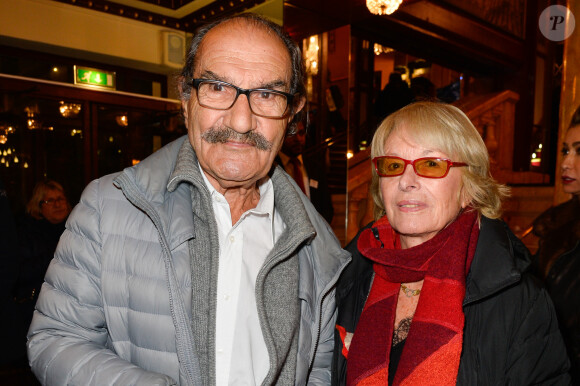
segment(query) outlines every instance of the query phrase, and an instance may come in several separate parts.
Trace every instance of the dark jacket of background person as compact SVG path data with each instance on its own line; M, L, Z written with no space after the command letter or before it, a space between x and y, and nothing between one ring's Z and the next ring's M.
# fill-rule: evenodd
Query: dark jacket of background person
M41 286L44 281L44 276L56 249L60 237L64 231L66 220L57 224L53 224L45 219L37 219L29 215L25 215L18 221L19 247L21 266L14 294L15 298L22 301L27 300L31 300L36 301Z
M322 157L318 158L314 157L302 156L304 167L306 170L309 183L310 200L316 209L325 219L330 224L334 216L334 209L332 204L332 200L327 180L327 173L324 161ZM275 161L284 168L282 159L278 156Z
M535 256L537 262L546 287L551 296L555 306L562 332L572 364L571 374L576 384L580 384L580 198L576 194L572 199L548 210L538 217L534 222L534 233L540 237L538 250Z
M382 121L388 115L412 102L413 96L411 91L407 83L403 81L400 73L391 73L388 82L379 94L375 103L375 113L379 121Z
M457 380L457 385L525 385L536 384L565 385L570 384L567 366L562 365L566 360L566 353L552 304L546 291L540 288L532 275L525 273L530 263L528 251L503 222L482 217L480 232L476 251L466 283L466 293L463 305L465 320L464 338ZM336 300L338 309L337 324L349 331L354 331L363 308L374 276L372 262L361 255L357 248L358 235L346 248L353 256L353 260L343 273L337 285ZM343 345L339 334L335 332L335 347L332 372L332 385L342 384L337 380L345 380L346 361L342 353Z
M306 156L303 158L304 162L304 166L307 172L309 181L310 199L317 210L326 220L330 224L334 216L334 209L332 204L332 200L327 180L327 173L323 157L317 158ZM316 186L311 182L316 180Z
M9 314L7 318L11 324L9 338L11 348L10 353L18 361L26 364L26 333L31 322L35 304L42 285L44 281L44 276L54 253L59 240L65 228L65 224L70 208L64 190L60 184L51 180L44 180L36 184L26 208L26 213L17 219L16 227L18 239L17 260L18 266L11 289L11 301Z

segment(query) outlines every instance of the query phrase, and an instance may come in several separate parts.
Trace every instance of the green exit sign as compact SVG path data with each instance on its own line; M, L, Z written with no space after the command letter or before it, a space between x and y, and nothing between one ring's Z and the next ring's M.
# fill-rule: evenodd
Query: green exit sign
M105 71L93 68L86 67L74 66L75 74L75 84L84 85L101 88L115 90L116 87L115 82L115 72Z

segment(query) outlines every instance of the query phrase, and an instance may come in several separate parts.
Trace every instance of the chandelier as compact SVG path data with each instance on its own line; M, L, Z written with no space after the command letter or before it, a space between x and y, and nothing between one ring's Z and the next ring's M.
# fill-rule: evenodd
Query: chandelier
M62 117L67 118L74 118L78 115L81 110L81 104L73 103L68 103L64 101L60 101L60 103L59 110Z
M14 127L6 123L0 123L0 144L5 144L8 140L8 134L10 134L14 133Z
M403 0L366 0L366 5L370 12L376 15L389 15L396 11Z

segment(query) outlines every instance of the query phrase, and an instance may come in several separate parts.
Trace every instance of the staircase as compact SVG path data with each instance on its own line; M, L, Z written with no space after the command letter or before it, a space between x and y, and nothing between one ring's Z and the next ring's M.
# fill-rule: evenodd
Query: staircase
M346 209L347 197L346 193L339 194L337 193L331 195L334 212L334 216L331 224L330 225L338 239L343 247L346 245ZM344 191L346 191L346 186Z
M538 239L531 231L531 227L533 222L540 214L553 205L554 195L554 186L532 186L518 187L514 186L511 190L511 196L504 204L504 211L503 218L509 226L512 231L520 238L533 254L538 249Z

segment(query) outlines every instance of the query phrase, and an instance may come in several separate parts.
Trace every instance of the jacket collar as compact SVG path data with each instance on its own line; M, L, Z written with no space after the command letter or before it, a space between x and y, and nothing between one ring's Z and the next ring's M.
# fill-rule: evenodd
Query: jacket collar
M136 165L125 169L120 175L115 178L114 183L121 188L127 199L150 216L155 212L156 224L167 238L170 249L173 249L185 241L193 237L194 233L193 222L192 210L190 189L186 185L178 186L173 184L173 189L169 190L178 164L182 158L181 154L183 149L191 148L186 135L162 148Z
M530 265L529 253L523 244L516 238L502 221L489 219L481 215L481 224L479 237L475 255L467 278L465 298L463 304L464 306L492 295L501 290L521 280L521 273Z

